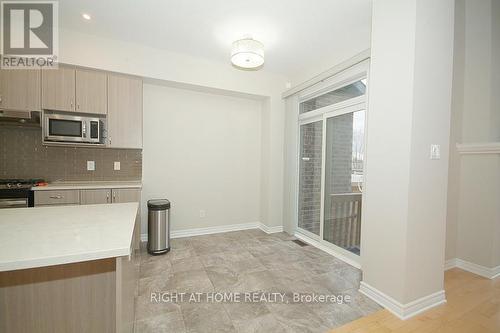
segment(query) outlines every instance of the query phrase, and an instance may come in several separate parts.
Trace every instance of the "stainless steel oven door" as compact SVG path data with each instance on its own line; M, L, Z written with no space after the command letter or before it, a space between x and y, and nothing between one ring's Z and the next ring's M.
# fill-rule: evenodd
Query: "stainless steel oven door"
M0 209L7 208L19 208L28 207L28 198L0 198Z

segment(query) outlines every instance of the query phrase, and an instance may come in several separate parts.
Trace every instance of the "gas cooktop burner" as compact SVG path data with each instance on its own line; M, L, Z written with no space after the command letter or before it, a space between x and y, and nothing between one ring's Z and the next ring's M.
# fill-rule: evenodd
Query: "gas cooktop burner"
M34 207L34 192L30 190L33 185L41 181L40 179L0 179L0 209L7 208L13 208Z
M28 189L38 182L44 181L40 179L0 179L0 189Z

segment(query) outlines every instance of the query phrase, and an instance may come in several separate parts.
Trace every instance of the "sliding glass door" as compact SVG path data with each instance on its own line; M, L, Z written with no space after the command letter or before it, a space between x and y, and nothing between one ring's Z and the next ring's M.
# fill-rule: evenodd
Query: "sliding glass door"
M298 185L298 207L297 232L304 236L311 238L330 248L341 256L359 264L361 229L362 194L365 153L364 149L366 106L366 77L359 77L333 89L321 88L319 92L300 99L299 108Z

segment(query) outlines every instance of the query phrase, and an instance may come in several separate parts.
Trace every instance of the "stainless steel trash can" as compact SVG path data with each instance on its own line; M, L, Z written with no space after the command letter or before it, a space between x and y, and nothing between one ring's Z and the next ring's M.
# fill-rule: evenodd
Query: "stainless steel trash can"
M170 204L169 200L163 199L156 199L152 200L148 200L148 240L147 249L150 254L157 255L167 253L170 249L170 225L169 221L170 209Z

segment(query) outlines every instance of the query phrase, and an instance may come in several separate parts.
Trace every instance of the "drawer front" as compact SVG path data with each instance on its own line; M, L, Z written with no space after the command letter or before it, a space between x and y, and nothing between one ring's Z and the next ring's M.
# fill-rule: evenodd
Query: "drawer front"
M80 204L80 199L79 190L63 190L57 191L48 190L46 191L35 191L35 206L44 205L59 205L76 204Z

